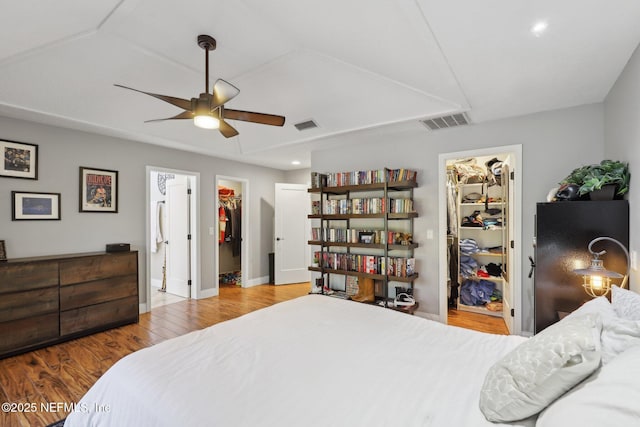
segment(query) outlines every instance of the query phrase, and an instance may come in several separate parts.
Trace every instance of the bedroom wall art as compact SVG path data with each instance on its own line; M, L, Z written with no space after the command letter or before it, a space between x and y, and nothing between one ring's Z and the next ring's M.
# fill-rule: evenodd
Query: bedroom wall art
M25 220L61 220L61 205L60 201L61 197L61 193L50 193L28 192L12 191L12 221Z
M38 145L6 140L0 140L0 150L4 159L0 167L0 176L4 177L30 179L38 180Z
M99 212L118 213L118 171L92 168L84 167L80 167L79 172L80 189L79 212Z

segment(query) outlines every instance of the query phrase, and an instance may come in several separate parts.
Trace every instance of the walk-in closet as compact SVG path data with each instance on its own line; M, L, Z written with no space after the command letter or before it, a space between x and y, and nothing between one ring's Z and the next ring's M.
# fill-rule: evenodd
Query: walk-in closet
M468 313L472 313L501 318L511 317L509 273L509 248L512 244L509 231L510 193L509 189L510 175L510 157L507 153L488 156L463 158L448 160L446 164L447 176L446 186L447 208L447 251L448 271L447 284L449 313L458 316Z
M242 243L242 183L238 181L226 180L219 179L218 184L218 216L219 222L218 226L219 264L219 286L242 286L242 259L241 255Z

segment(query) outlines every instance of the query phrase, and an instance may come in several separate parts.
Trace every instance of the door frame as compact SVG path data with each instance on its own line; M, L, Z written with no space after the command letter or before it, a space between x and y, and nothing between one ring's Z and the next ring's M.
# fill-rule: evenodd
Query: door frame
M219 293L219 258L220 254L218 242L219 213L217 204L218 200L217 194L220 181L235 181L241 183L242 191L241 233L241 274L242 276L241 287L245 288L259 285L261 281L249 281L249 268L250 263L248 247L251 234L250 229L250 223L248 219L248 215L250 211L249 184L249 180L245 178L236 177L224 175L216 175L214 185L215 192L214 221L213 233L215 238L214 272L215 288Z
M512 183L516 200L511 201L513 209L513 217L517 219L514 225L514 234L512 238L514 242L513 255L513 265L509 274L512 283L514 316L511 334L520 335L522 331L522 145L518 144L445 153L439 154L438 165L438 180L439 224L438 229L439 251L439 272L438 276L439 290L439 319L441 323L448 324L447 283L447 211L446 188L446 162L453 159L490 156L500 154L509 154L513 156L515 170L514 179Z
M200 172L173 169L164 167L147 165L145 176L145 191L146 195L145 212L146 245L145 243L146 252L145 256L146 264L145 268L146 280L145 286L146 290L146 304L140 304L140 312L146 312L151 311L151 246L150 213L151 194L150 189L152 172L167 173L187 176L191 185L191 204L190 209L191 231L191 298L198 299L201 297L201 267L200 228Z

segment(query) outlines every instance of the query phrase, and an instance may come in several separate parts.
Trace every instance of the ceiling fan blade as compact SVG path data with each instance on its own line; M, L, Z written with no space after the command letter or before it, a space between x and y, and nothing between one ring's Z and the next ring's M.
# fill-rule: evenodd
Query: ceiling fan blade
M254 112L244 111L229 109L225 109L223 114L225 119L238 120L262 124L276 126L283 126L285 122L285 117L281 116Z
M222 134L224 137L229 138L238 135L238 131L224 120L220 118L220 123L219 130Z
M115 86L123 88L145 94L156 98L178 107L188 111L192 110L192 104L190 100L183 99L170 96L163 95L151 93L132 88L117 84L113 84Z
M211 108L214 109L219 106L224 104L239 94L240 90L236 87L224 80L218 79L214 85L213 90L213 103Z
M157 119L149 120L145 121L145 123L156 122L169 120L180 119L193 119L194 115L194 113L190 111L185 110L177 115L172 117L161 119Z

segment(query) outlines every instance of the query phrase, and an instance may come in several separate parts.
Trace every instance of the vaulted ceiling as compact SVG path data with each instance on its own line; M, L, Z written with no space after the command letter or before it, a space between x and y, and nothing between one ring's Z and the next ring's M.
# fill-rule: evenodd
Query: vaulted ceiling
M474 123L506 117L602 101L640 41L640 2L629 0L482 0L191 0L182 2L167 0L64 0L54 1L0 1L0 115L104 134L282 169L308 167L310 150L324 147L324 138L349 133L384 126L421 126L420 119L465 111ZM226 107L287 116L284 128L233 121L240 135L227 139L215 131L196 128L190 120L143 123L147 120L174 116L180 109L153 98L113 86L117 83L145 91L189 99L204 91L204 54L195 41L199 34L209 34L217 40L217 49L210 53L210 81L222 78L237 86L241 92ZM313 119L319 127L298 132L294 124ZM530 30L538 21L547 23L546 31L537 35Z

